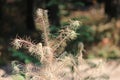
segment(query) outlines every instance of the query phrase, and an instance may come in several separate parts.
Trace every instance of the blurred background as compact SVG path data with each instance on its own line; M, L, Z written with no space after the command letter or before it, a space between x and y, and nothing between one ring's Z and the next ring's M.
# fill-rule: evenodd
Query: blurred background
M12 60L19 60L23 61L26 59L30 60L26 56L23 60L23 55L19 55L23 53L15 50L11 47L11 42L16 36L25 37L31 37L31 39L37 41L35 42L40 42L41 40L41 35L39 31L38 32L34 22L35 18L35 12L37 8L42 8L48 10L49 19L50 23L50 30L53 35L60 29L60 26L65 24L69 19L74 18L79 18L80 20L83 24L80 28L79 32L80 34L77 39L71 42L69 42L68 46L70 46L79 42L83 42L85 46L85 50L84 55L85 58L96 58L113 59L115 60L120 58L120 8L120 0L0 0L0 64L2 65ZM66 51L70 52L75 53L74 47L73 45L73 50L69 49L71 48L70 47L66 47Z

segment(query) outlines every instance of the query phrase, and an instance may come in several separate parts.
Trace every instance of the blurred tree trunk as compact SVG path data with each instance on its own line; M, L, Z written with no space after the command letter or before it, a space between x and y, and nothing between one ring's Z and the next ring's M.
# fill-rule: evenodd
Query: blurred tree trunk
M48 7L46 7L48 10L49 20L50 24L57 26L60 26L60 22L59 9L57 4L54 4Z
M2 12L3 8L3 2L0 0L0 26L2 22L2 20L3 10Z
M34 4L34 0L27 0L27 18L26 19L27 29L32 30L36 29L35 28L34 20L33 15Z
M120 0L105 0L105 12L111 20L111 18L116 18L116 19L120 18Z
M45 7L48 11L49 21L51 25L60 26L60 19L59 12L60 14L59 7L59 2L61 2L56 0L55 2L51 0L45 0L45 4L46 6ZM48 4L53 3L50 5Z

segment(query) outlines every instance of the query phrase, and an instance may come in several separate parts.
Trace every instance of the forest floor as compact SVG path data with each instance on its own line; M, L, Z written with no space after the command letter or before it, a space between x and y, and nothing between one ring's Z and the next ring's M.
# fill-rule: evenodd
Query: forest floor
M99 71L97 70L91 72L96 74L94 75L98 74L99 77L99 74L103 73L104 78L107 74L107 77L109 77L109 79L94 79L97 80L120 80L120 75L119 77L120 71L120 60L115 60L117 61L114 60L108 61L104 63L104 59L103 62L100 68L101 71L96 73L96 71ZM0 70L0 80L14 80L13 77L14 76L12 73L12 75L8 73L6 73L6 71L9 72L8 68L9 66L8 65L3 67L4 69L5 70L1 69ZM98 63L102 60L100 59L91 59L90 61L89 59L89 64L90 62L96 64L100 64ZM85 67L87 67L87 65L82 65ZM88 73L83 72L86 73L81 75L85 75ZM22 80L21 78L20 80ZM82 66L81 67L82 69ZM91 69L92 71L92 68Z

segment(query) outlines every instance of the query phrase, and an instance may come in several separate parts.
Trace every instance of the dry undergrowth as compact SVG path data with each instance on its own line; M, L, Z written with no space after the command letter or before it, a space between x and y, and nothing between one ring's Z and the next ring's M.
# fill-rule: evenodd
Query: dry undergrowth
M26 49L32 54L29 55L35 56L41 63L41 65L39 66L35 66L35 65L31 63L32 64L26 64L26 67L24 72L25 76L25 80L108 80L108 77L104 76L102 72L102 66L103 62L101 62L98 64L94 64L87 62L86 61L82 59L82 52L84 49L84 45L81 43L78 44L79 48L79 50L78 55L75 56L66 54L66 52L63 53L56 57L57 54L56 51L62 44L66 43L67 40L72 40L76 38L77 36L76 29L80 27L81 22L77 21L78 20L74 21L70 20L71 23L64 29L60 30L60 36L58 36L58 38L50 40L48 33L49 35L49 28L48 30L49 24L47 15L47 11L42 9L38 9L37 11L37 15L35 20L36 24L36 26L41 32L42 30L43 35L44 43L40 43L42 42L36 44L31 41L28 39L26 40L19 38L14 39L14 41L12 43L16 49L22 48L22 47ZM55 43L55 41L58 42L60 43ZM54 45L53 43L54 41ZM64 47L63 45L62 47Z

